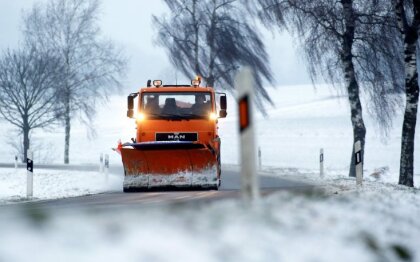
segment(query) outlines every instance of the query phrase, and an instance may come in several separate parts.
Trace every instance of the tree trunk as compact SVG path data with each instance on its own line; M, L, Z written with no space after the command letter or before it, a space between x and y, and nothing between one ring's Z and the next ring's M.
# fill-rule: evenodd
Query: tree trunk
M29 121L25 120L24 121L24 127L22 128L23 136L23 153L24 155L22 161L24 163L26 163L27 158L28 154L28 150L30 149L30 143L29 134L30 130L29 126L27 122Z
M194 0L193 3L193 12L192 12L194 27L194 38L195 36L194 43L194 64L195 74L201 76L201 73L199 63L199 23L196 18L196 5L197 1Z
M355 76L355 72L353 60L352 48L354 40L355 22L354 16L353 1L351 0L342 0L343 10L345 21L345 31L343 36L341 60L342 60L343 71L347 90L351 113L351 119L353 131L353 139L351 160L349 172L349 176L354 177L356 176L355 169L355 158L354 145L357 141L361 141L361 158L364 159L364 154L366 130L363 119L362 110L359 93L359 86Z
M216 12L216 6L214 6L210 23L211 23L209 32L207 38L207 44L210 50L209 51L209 68L208 75L206 81L207 86L214 87L215 78L214 77L214 69L216 61L215 48L215 42L214 44L215 38L215 29L217 21Z
M362 108L359 95L359 87L354 74L354 66L351 60L347 62L344 62L345 66L344 66L346 73L346 82L351 113L351 119L353 131L353 139L351 160L350 165L349 176L354 177L356 176L355 169L355 158L354 145L357 141L361 141L361 155L362 161L364 158L364 154L366 130L363 119L362 112Z
M214 81L215 83L214 78L212 75L210 76L206 79L206 82L207 86L212 87L214 87Z
M64 115L65 121L65 140L64 159L64 164L69 164L69 157L70 137L71 124L70 107L70 98L68 94L65 101L65 111Z
M414 186L413 176L414 170L414 146L416 122L417 112L418 108L419 92L418 76L416 58L416 52L417 32L414 31L410 32L406 32L405 43L405 66L406 78L405 82L406 94L406 104L402 132L400 168L399 184L411 187Z

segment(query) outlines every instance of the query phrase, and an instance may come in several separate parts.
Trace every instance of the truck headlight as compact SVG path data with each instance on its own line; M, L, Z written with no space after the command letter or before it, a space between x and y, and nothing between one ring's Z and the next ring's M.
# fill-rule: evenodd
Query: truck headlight
M216 120L218 117L216 113L212 112L211 114L210 112L209 119L212 120Z
M142 113L137 113L136 118L137 121L143 121L145 119L145 115Z

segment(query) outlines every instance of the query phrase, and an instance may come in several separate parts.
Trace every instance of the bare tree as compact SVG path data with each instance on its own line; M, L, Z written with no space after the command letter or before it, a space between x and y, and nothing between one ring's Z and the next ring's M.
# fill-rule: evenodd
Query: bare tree
M295 35L300 42L306 58L310 74L314 81L321 76L328 82L336 86L343 82L349 99L354 142L361 141L362 147L362 159L364 154L366 130L363 118L362 111L360 83L368 96L372 106L372 112L383 130L387 130L391 124L396 108L399 103L399 96L393 94L400 92L402 87L401 76L402 72L401 67L402 61L396 53L400 44L396 36L396 26L391 6L387 1L333 0L310 1L304 0L258 0L262 9L259 15L264 24L270 28L288 29ZM353 147L349 175L355 176L354 164L355 158Z
M419 96L418 70L417 65L417 58L419 55L419 48L418 44L420 27L420 5L419 1L403 0L394 0L395 7L395 11L398 21L399 28L403 41L405 77L405 84L406 104L402 132L400 167L399 184L414 187L413 175L414 171L414 145Z
M60 112L56 110L57 96L57 86L62 71L62 67L58 59L44 53L39 53L33 48L27 48L15 51L7 50L0 59L0 113L6 121L17 127L23 136L23 159L26 160L27 155L27 151L30 146L30 134L33 129L46 127L55 122L60 115Z
M64 163L69 164L69 155L71 124L71 120L77 116L89 127L94 116L97 102L106 98L110 92L120 87L120 79L124 73L126 66L125 60L112 42L104 39L98 26L99 0L52 0L43 5L36 5L24 16L24 31L27 42L35 45L40 49L52 53L61 60L64 65L64 73L60 87L60 105L64 112L62 119L65 127L65 138Z
M163 16L153 17L159 31L158 43L167 49L170 58L173 65L189 78L193 75L201 75L209 86L219 86L225 89L233 90L233 76L240 66L249 65L254 69L256 80L256 91L259 98L259 105L262 109L262 100L271 101L264 88L264 81L273 82L268 59L264 44L250 20L245 8L236 0L206 0L202 1L194 0L164 0L171 10L171 14L169 20Z

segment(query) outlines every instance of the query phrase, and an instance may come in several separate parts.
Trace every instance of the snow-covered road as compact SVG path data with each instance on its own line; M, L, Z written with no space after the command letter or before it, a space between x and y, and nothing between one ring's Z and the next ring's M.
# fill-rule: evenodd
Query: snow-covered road
M181 198L185 201L193 200L198 198L203 199L210 199L232 197L237 197L239 194L240 184L239 167L232 165L223 165L222 184L218 192L213 191L201 192L197 195L191 192L179 193L177 195L173 192L166 193L162 192L151 194L139 194L135 195L122 193L122 167L115 166L109 175L107 180L104 174L97 171L85 171L95 169L96 166L59 166L62 170L55 170L53 166L44 165L44 168L36 169L34 176L34 196L30 199L26 199L26 169L0 168L0 204L27 202L32 201L62 199L57 201L44 202L43 204L47 206L84 206L87 204L91 206L99 205L103 206L112 205L143 204L169 202L174 198ZM292 181L266 175L262 175L259 180L261 188L269 191L285 189L310 189L312 186L296 181ZM90 195L87 197L73 198L65 200L61 200L65 198ZM54 169L45 169L46 167L52 168ZM63 170L65 167L69 170Z

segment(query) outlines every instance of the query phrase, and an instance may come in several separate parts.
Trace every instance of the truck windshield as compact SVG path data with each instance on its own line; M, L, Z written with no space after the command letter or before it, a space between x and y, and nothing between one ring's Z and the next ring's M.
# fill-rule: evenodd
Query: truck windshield
M212 110L211 101L211 94L208 92L171 92L165 93L157 92L155 93L143 93L142 97L141 110L149 119L197 119L208 118Z

